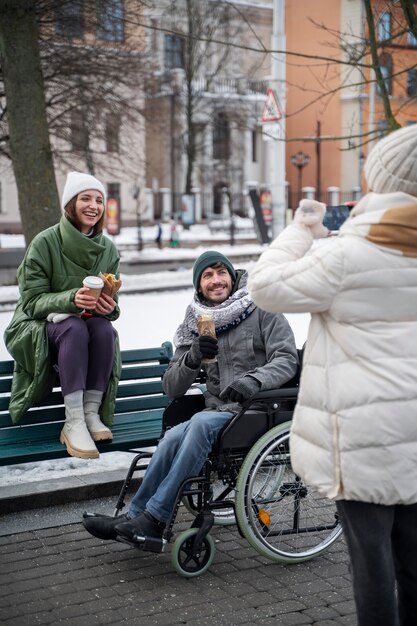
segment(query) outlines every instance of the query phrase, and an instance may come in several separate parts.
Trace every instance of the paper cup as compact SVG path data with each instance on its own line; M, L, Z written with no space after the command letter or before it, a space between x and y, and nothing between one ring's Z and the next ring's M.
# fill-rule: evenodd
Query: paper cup
M97 300L100 296L104 283L100 277L96 276L87 276L83 281L83 286L89 289L89 294Z

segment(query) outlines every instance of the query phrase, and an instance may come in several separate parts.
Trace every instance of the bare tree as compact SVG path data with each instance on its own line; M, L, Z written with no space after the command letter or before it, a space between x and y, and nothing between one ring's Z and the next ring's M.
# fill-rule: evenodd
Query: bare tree
M225 99L226 85L229 75L226 68L232 54L236 52L229 42L236 40L239 30L239 25L231 20L229 4L222 1L216 2L199 2L195 0L183 0L179 2L167 2L163 7L156 2L155 7L161 12L157 28L170 37L177 48L171 61L162 73L158 73L157 64L154 69L154 76L157 83L154 87L154 96L159 97L168 84L171 91L171 113L175 118L175 125L167 119L167 125L174 129L175 136L170 139L176 152L186 155L186 166L184 192L189 194L194 184L196 162L198 153L202 150L204 139L204 130L209 124L213 124L213 110L218 106L223 106ZM209 92L218 94L217 103L208 101L207 96ZM184 121L182 125L178 123L180 118Z
M101 3L89 1L82 3L75 1L39 0L40 46L44 71L50 134L54 141L54 153L58 162L66 166L74 162L74 156L85 163L86 168L92 173L109 169L114 175L118 169L126 171L126 163L121 159L108 159L109 137L116 139L121 128L129 128L130 136L141 127L145 56L143 52L142 0L133 0L124 3L124 12L117 13L114 9L100 12ZM129 151L132 173L136 171L139 155L133 142L126 145L113 146L121 157Z
M63 167L84 167L93 174L98 167L103 171L110 162L114 175L118 169L126 171L126 160L121 157L128 154L133 174L137 170L140 151L129 139L123 144L118 142L118 131L123 126L132 130L142 125L142 99L143 30L141 26L142 0L131 0L125 3L127 8L123 14L108 11L109 3L80 2L76 0L0 0L0 55L2 78L0 89L0 153L12 160L17 187L23 232L27 243L41 230L57 222L60 216L53 160ZM118 159L108 159L109 137L117 144L109 148L117 153Z
M38 29L36 20L34 0L1 0L0 5L1 14L0 27L0 55L3 77L5 98L7 99L7 112L10 153L17 185L23 232L27 243L41 230L57 222L59 218L59 203L47 122L42 74L38 44Z
M400 55L398 49L405 48L404 39L409 31L414 32L417 21L415 6L412 0L401 0L401 6L394 6L389 0L364 0L365 16L365 33L363 37L346 29L345 31L331 31L324 22L314 22L318 30L328 35L329 56L303 55L302 59L303 67L313 72L324 67L326 77L332 76L332 71L337 72L344 68L345 76L330 90L325 79L315 90L311 90L309 98L304 97L301 105L292 111L287 117L296 116L321 102L324 109L331 98L354 88L359 92L363 90L373 91L375 87L385 122L384 128L375 128L357 133L344 133L339 136L325 137L327 141L340 140L348 140L350 150L377 138L381 133L394 130L400 126L398 118L413 101L413 96L392 99L389 86L397 85L397 89L404 93L404 77L412 70L417 68L417 64L411 56ZM392 16L392 31L382 42L377 36L377 30L381 17L385 13ZM390 48L397 49L395 58L396 62L395 68L386 63ZM286 52L292 63L299 63L300 55L292 49ZM290 141L315 141L315 137L292 137ZM341 58L338 53L341 49L343 54ZM357 75L352 79L354 70Z
M417 14L414 0L400 0L400 2L403 12L405 20L410 30L417 39Z

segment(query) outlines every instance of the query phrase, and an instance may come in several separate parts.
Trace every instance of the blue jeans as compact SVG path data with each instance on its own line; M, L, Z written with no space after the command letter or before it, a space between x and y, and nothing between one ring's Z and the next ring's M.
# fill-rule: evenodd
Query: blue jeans
M174 506L180 485L188 478L198 476L221 430L234 414L230 412L202 411L195 414L190 420L177 425L168 431L158 445L152 457L142 482L130 505L128 513L130 517L136 517L146 509L159 521L167 522Z
M415 626L417 618L417 504L387 506L362 502L341 500L336 502L350 556L353 587L359 626Z

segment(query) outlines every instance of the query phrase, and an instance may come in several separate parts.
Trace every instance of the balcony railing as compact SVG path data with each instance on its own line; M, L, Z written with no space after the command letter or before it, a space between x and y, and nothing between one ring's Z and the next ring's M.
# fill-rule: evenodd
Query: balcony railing
M268 87L268 82L261 80L254 80L246 78L240 78L203 77L192 80L192 88L194 93L205 93L227 95L233 94L242 95L265 95Z

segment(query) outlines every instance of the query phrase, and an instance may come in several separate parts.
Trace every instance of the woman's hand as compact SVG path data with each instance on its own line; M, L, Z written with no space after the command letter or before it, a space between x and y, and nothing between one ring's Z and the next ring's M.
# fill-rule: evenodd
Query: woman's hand
M108 315L112 313L116 307L116 303L112 297L106 294L102 293L98 299L97 304L95 308L95 312L104 315Z
M77 307L81 309L92 310L96 310L97 303L96 299L90 295L90 291L88 288L82 287L75 293L74 299L74 303Z
M310 231L314 239L326 237L331 233L322 223L326 210L326 204L314 200L306 199L302 199L298 207L295 212L294 219L294 224L299 226Z

